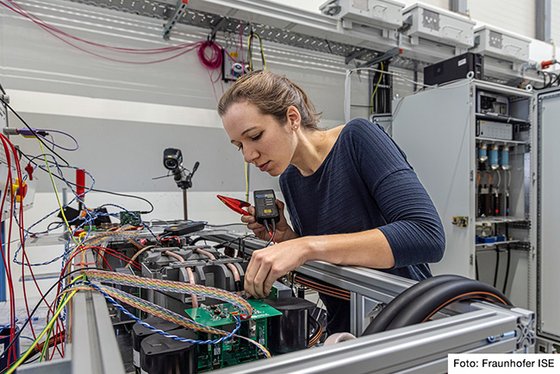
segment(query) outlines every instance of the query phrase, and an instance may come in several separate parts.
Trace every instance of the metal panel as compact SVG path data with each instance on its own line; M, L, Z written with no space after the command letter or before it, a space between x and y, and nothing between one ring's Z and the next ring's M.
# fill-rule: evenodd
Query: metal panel
M473 179L474 161L472 154L474 148L473 103L472 91L473 87L467 80L437 89L431 89L405 98L395 106L393 117L393 136L405 153L431 197L441 217L446 235L446 252L442 261L432 266L435 273L454 273L474 277L475 271L471 256L474 256L474 183ZM461 227L451 224L454 216L468 217L468 227Z
M538 295L538 330L542 335L560 340L560 320L557 315L560 308L560 298L557 297L560 278L558 267L560 263L560 237L558 233L558 213L560 209L560 196L557 189L560 184L560 173L558 173L558 165L560 165L560 154L558 150L558 139L560 139L560 126L558 126L558 118L560 118L560 90L556 89L554 91L541 95L538 100L539 114L538 190L537 253L539 253L538 274L539 274L537 291Z
M479 352L483 353L512 352L516 351L515 334L509 334L498 340L496 345L487 345L490 336L501 335L506 331L514 331L517 326L516 318L487 310L474 312L382 333L312 350L302 351L216 372L223 373L284 373L288 372L323 373L339 373L344 371L351 373L391 373L409 369L415 372L418 366L424 372L445 372L447 368L447 352Z
M104 297L97 293L87 291L78 293L73 297L72 308L72 339L71 343L72 357L72 373L89 374L97 374L104 373L116 374L125 373L124 366L116 340Z

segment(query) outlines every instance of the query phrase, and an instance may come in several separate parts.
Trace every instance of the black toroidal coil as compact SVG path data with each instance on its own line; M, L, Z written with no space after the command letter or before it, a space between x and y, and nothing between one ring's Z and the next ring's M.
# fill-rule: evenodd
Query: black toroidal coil
M154 331L145 327L139 323L135 323L132 328L133 361L133 364L135 368L137 373L140 373L140 358L141 344L142 340L156 333ZM150 325L158 329L165 331L173 330L179 328L178 325L168 321L166 321L157 317L147 317L144 321Z
M265 302L278 310L282 312L282 316L268 319L268 348L274 354L279 354L291 352L307 348L308 330L308 316L310 311L315 307L315 303L299 298L292 297L276 300L265 300Z
M187 374L196 373L197 367L197 363L196 348L194 344L177 341L159 334L153 334L141 341L141 353L140 357L141 363L141 372L149 374ZM191 330L180 328L182 329L170 330L168 333L184 338L193 339L197 339L197 334Z

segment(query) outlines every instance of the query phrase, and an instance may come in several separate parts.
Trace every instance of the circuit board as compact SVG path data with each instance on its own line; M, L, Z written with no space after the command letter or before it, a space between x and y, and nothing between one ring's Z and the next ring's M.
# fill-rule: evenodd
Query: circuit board
M202 372L235 365L256 360L262 357L256 347L245 340L237 338L233 338L218 344L212 345L201 345L197 346L198 360L198 371ZM258 342L266 347L268 343L267 326L269 318L280 316L282 313L269 305L258 300L247 300L253 308L253 313L250 319L242 321L238 335L247 337ZM218 304L216 305L199 307L186 310L187 314L197 322L205 325L222 329L231 332L235 326L235 320L234 316L239 314L236 308L230 304ZM215 339L221 336L200 333L199 339Z
M142 220L140 212L134 211L124 211L119 213L120 223L122 225L126 225L141 226L142 224Z

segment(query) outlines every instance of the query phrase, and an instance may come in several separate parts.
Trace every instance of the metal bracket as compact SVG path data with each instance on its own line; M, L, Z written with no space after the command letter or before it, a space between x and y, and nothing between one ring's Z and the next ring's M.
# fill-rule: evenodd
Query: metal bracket
M222 29L222 28L226 23L226 18L224 17L222 17L212 28L209 38L211 39L209 40L215 40L216 34L216 33Z
M401 54L402 50L402 49L398 47L395 47L390 49L381 55L377 56L374 58L362 64L357 64L356 68L368 67L379 63L388 61L394 57L395 57Z
M518 351L528 352L535 345L536 341L535 329L536 323L535 316L534 312L524 310L520 308L514 308L511 310L522 315L518 318L516 330L517 343L516 347Z
M163 39L168 40L171 31L177 21L185 14L187 6L189 0L178 0L174 14L172 15L164 26L163 29Z
M365 55L371 52L371 51L364 49L358 49L346 57L345 58L345 64L347 65L355 59L359 59Z

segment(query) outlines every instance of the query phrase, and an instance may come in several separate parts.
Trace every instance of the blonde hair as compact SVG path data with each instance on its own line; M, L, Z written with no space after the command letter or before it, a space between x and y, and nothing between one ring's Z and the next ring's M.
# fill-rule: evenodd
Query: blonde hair
M242 102L248 102L256 106L262 114L271 115L283 124L287 122L287 110L289 106L293 106L297 108L301 117L301 125L306 128L311 129L318 129L318 125L320 118L320 113L317 113L315 108L303 90L297 85L284 76L279 75L268 71L255 71L243 76L234 83L225 93L221 98L218 105L218 112L221 117L225 114L232 104Z

